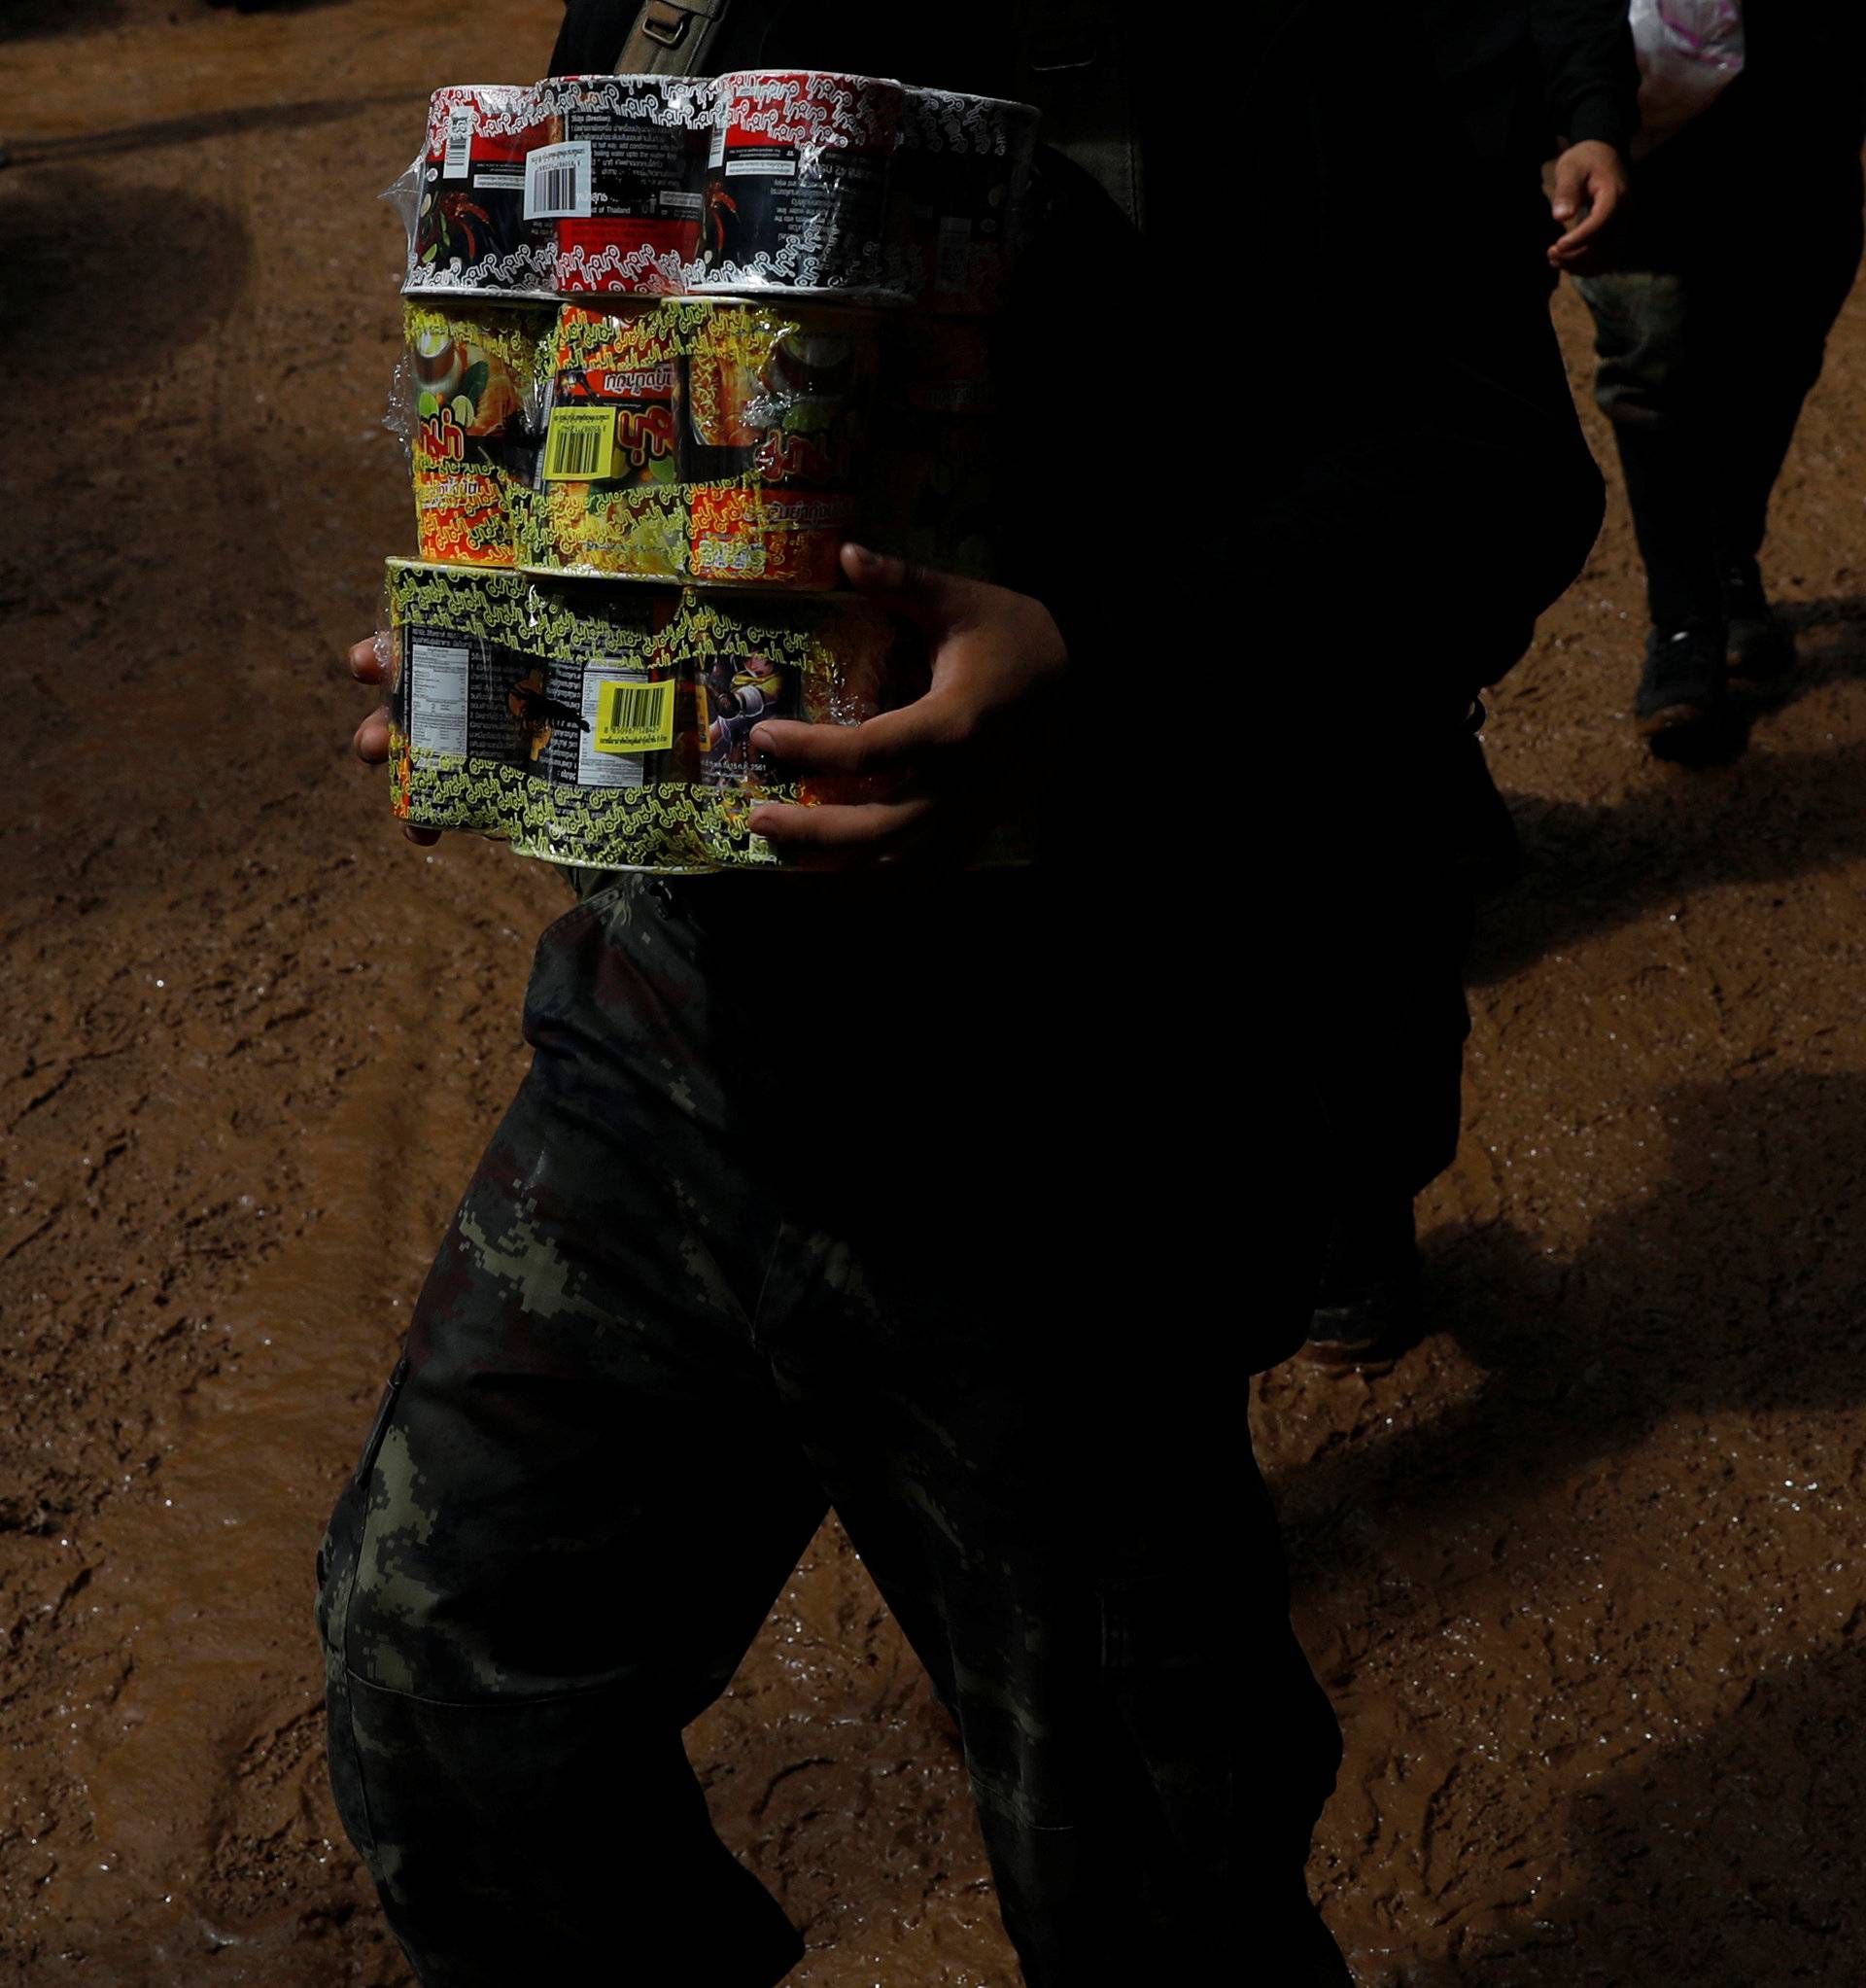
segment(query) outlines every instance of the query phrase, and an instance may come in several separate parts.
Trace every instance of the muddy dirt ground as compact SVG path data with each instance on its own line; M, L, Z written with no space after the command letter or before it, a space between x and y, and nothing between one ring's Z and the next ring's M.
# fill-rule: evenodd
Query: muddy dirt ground
M0 1011L0 1959L29 1988L306 1988L410 1980L336 1825L323 1777L309 1562L452 1199L521 1065L515 1016L534 933L564 902L553 876L470 840L413 850L346 749L359 705L337 658L375 614L381 554L410 547L410 504L379 419L396 346L396 227L372 198L412 152L430 86L538 71L556 23L552 0L349 0L244 15L192 0L16 0L3 18L11 163L0 175L12 499L0 549L9 720L0 737L7 999ZM1736 765L1688 773L1650 764L1630 734L1640 588L1624 510L1496 704L1489 748L1534 855L1531 878L1483 921L1464 1156L1426 1208L1434 1332L1389 1375L1365 1379L1283 1368L1261 1383L1255 1422L1291 1534L1300 1629L1344 1719L1348 1755L1312 1875L1366 1988L1853 1987L1865 1976L1866 1622L1866 1025L1859 1000L1866 850L1866 297L1854 297L1782 482L1767 567L1800 632L1804 670ZM798 1988L1009 1988L1012 1976L952 1749L913 1664L835 1530L812 1549L730 1694L690 1735L724 1831L809 1934ZM1578 363L1580 314L1564 296L1559 320Z

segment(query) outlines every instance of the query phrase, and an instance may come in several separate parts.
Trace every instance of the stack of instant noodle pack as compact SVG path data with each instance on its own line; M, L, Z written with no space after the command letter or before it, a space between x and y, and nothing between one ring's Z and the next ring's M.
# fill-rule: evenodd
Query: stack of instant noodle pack
M985 575L992 417L987 333L1016 248L1038 115L1027 106L827 72L749 71L708 81L616 74L436 91L423 152L397 189L408 226L404 352L396 396L411 454L421 559L388 561L396 813L413 824L497 833L521 852L582 867L681 871L772 861L745 822L756 802L857 797L848 782L780 783L749 738L761 717L853 723L919 694L926 666L912 638L842 585L838 548L850 537L950 570Z

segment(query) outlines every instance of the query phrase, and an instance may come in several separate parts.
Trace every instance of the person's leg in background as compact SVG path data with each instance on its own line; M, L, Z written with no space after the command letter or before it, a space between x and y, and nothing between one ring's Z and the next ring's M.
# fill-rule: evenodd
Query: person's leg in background
M1624 268L1576 281L1596 322L1597 400L1612 425L1646 577L1651 624L1635 714L1660 754L1687 758L1739 737L1727 697L1730 671L1760 680L1780 677L1792 663L1792 645L1769 610L1758 564L1769 502L1807 393L1818 376L1827 332L1849 291L1860 255L1861 202L1859 107L1815 103L1759 73L1641 167L1618 251Z
M1641 251L1652 266L1576 280L1596 326L1596 399L1611 424L1647 584L1649 629L1635 705L1636 719L1658 752L1689 751L1719 735L1727 703L1725 563L1719 552L1719 404L1734 390L1720 371L1704 318L1714 328L1715 310L1688 270L1662 262L1663 247ZM1663 221L1647 213L1641 242L1664 244Z
M1759 564L1771 500L1808 394L1821 374L1826 337L1854 281L1862 247L1862 180L1858 131L1811 129L1754 154L1770 162L1764 186L1751 185L1751 216L1730 216L1733 229L1749 239L1767 239L1768 212L1794 215L1793 248L1758 266L1748 260L1706 269L1701 280L1714 296L1719 376L1724 383L1718 440L1711 467L1732 673L1762 682L1780 679L1793 664L1793 642L1769 606Z
M1469 1028L1463 979L1473 907L1458 802L1469 791L1460 759L1471 746L1469 717L1449 703L1435 726L1420 721L1358 751L1349 740L1331 753L1329 803L1317 811L1312 833L1327 853L1301 930L1319 1038L1310 1077L1326 1160L1322 1204L1326 1239L1306 1352L1325 1365L1370 1365L1389 1360L1412 1343L1420 1327L1420 1273L1413 1213L1415 1197L1455 1158L1460 1129L1463 1048Z

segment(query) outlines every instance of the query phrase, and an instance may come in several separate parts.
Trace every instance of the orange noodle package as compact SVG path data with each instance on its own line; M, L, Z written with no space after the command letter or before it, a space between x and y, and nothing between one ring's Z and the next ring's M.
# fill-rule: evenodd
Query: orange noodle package
M867 787L851 780L783 783L748 743L759 716L784 715L821 723L855 723L920 692L926 678L918 642L862 600L698 595L691 589L569 585L476 568L390 560L386 579L393 645L391 794L397 816L417 825L499 835L520 853L581 866L678 870L763 865L775 857L746 820L759 802L862 799Z
M877 321L859 312L722 302L699 307L687 342L683 476L689 487L688 573L696 579L830 589L840 581L839 546L857 529L878 366Z
M674 294L680 292L699 254L702 196L696 182L711 122L711 85L702 82L655 76L607 75L554 79L538 87L548 120L548 144L533 156L532 216L549 223L552 235L551 280L558 293Z
M534 486L519 502L519 563L532 571L596 577L690 578L715 583L826 589L839 585L839 545L858 528L879 356L876 322L868 313L712 299L685 299L603 311L568 304L560 310L550 352L540 452Z
M678 466L679 327L663 307L647 303L598 310L570 304L560 308L545 351L540 448L532 488L517 501L519 563L529 568L593 576L677 578L686 573L686 512Z
M886 254L889 167L899 137L905 91L890 80L819 71L754 70L726 75L717 82L713 130L703 176L703 269L687 287L697 292L750 294L769 291L900 299L899 278Z
M536 447L534 415L539 339L550 324L549 307L482 307L472 300L408 299L404 305L405 354L402 369L420 554L429 560L509 566L515 561L511 493L527 486Z

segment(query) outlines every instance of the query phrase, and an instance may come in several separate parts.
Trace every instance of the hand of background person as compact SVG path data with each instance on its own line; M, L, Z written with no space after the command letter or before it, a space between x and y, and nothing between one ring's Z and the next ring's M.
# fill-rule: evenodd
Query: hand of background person
M1064 642L1051 611L1039 600L1005 588L922 569L850 543L842 549L843 568L857 591L924 632L931 653L931 681L916 702L850 726L767 719L752 729L751 745L770 754L780 777L851 776L872 783L875 798L810 805L768 803L753 809L747 825L798 868L849 868L956 849L1027 797L1038 736L1068 661Z
M1588 140L1570 147L1555 159L1549 195L1553 219L1570 226L1547 250L1548 261L1556 269L1567 269L1583 262L1624 200L1630 184L1627 165L1617 149L1603 140Z
M379 686L388 680L390 670L387 637L377 633L352 645L346 656L353 679L362 683ZM380 766L387 762L390 752L390 728L388 707L385 702L363 719L354 735L353 750L365 765ZM404 832L410 840L425 847L439 841L439 831L405 825Z

